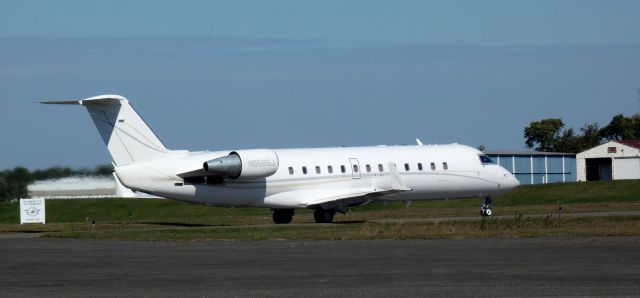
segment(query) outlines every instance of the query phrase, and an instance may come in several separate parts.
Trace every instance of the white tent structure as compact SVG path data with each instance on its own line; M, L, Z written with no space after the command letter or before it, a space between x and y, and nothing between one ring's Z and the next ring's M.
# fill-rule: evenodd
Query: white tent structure
M115 197L116 193L116 184L113 178L109 177L69 177L59 179L36 181L28 186L28 191L30 196L40 197L44 197L48 199L59 198L80 198L103 197Z
M640 140L635 141L611 141L580 153L576 155L577 171L577 181L609 180L640 179Z
M96 198L159 198L144 193L134 192L122 185L115 175L112 177L107 176L97 177L90 177L86 176L76 177L70 177L50 180L36 181L28 186L29 197L43 197L47 199L73 199Z

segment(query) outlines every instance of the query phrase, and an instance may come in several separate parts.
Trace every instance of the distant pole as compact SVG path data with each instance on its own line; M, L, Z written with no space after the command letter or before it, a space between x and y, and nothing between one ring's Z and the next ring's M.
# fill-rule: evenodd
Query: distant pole
M637 88L636 90L638 94L638 111L640 115L640 88Z

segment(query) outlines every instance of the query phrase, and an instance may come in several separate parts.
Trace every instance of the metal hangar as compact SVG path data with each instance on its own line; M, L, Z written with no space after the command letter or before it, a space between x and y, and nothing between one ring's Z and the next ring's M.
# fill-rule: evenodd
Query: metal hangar
M542 152L533 151L486 151L485 153L498 164L511 172L522 185L570 182L576 182L576 155L572 153Z

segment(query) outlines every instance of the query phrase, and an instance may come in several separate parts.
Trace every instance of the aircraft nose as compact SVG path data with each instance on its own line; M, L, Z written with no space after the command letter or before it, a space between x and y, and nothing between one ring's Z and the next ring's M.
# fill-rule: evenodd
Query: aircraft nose
M506 181L505 186L508 188L512 189L517 187L521 184L520 183L515 177L513 174L509 173L510 174L504 174Z

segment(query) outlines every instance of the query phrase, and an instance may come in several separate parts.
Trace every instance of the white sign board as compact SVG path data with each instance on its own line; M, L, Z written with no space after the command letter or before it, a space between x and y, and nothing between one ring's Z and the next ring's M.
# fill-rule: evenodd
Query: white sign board
M45 198L32 198L30 199L20 199L20 218L21 224L30 223L40 223L44 224L46 216L45 215Z

